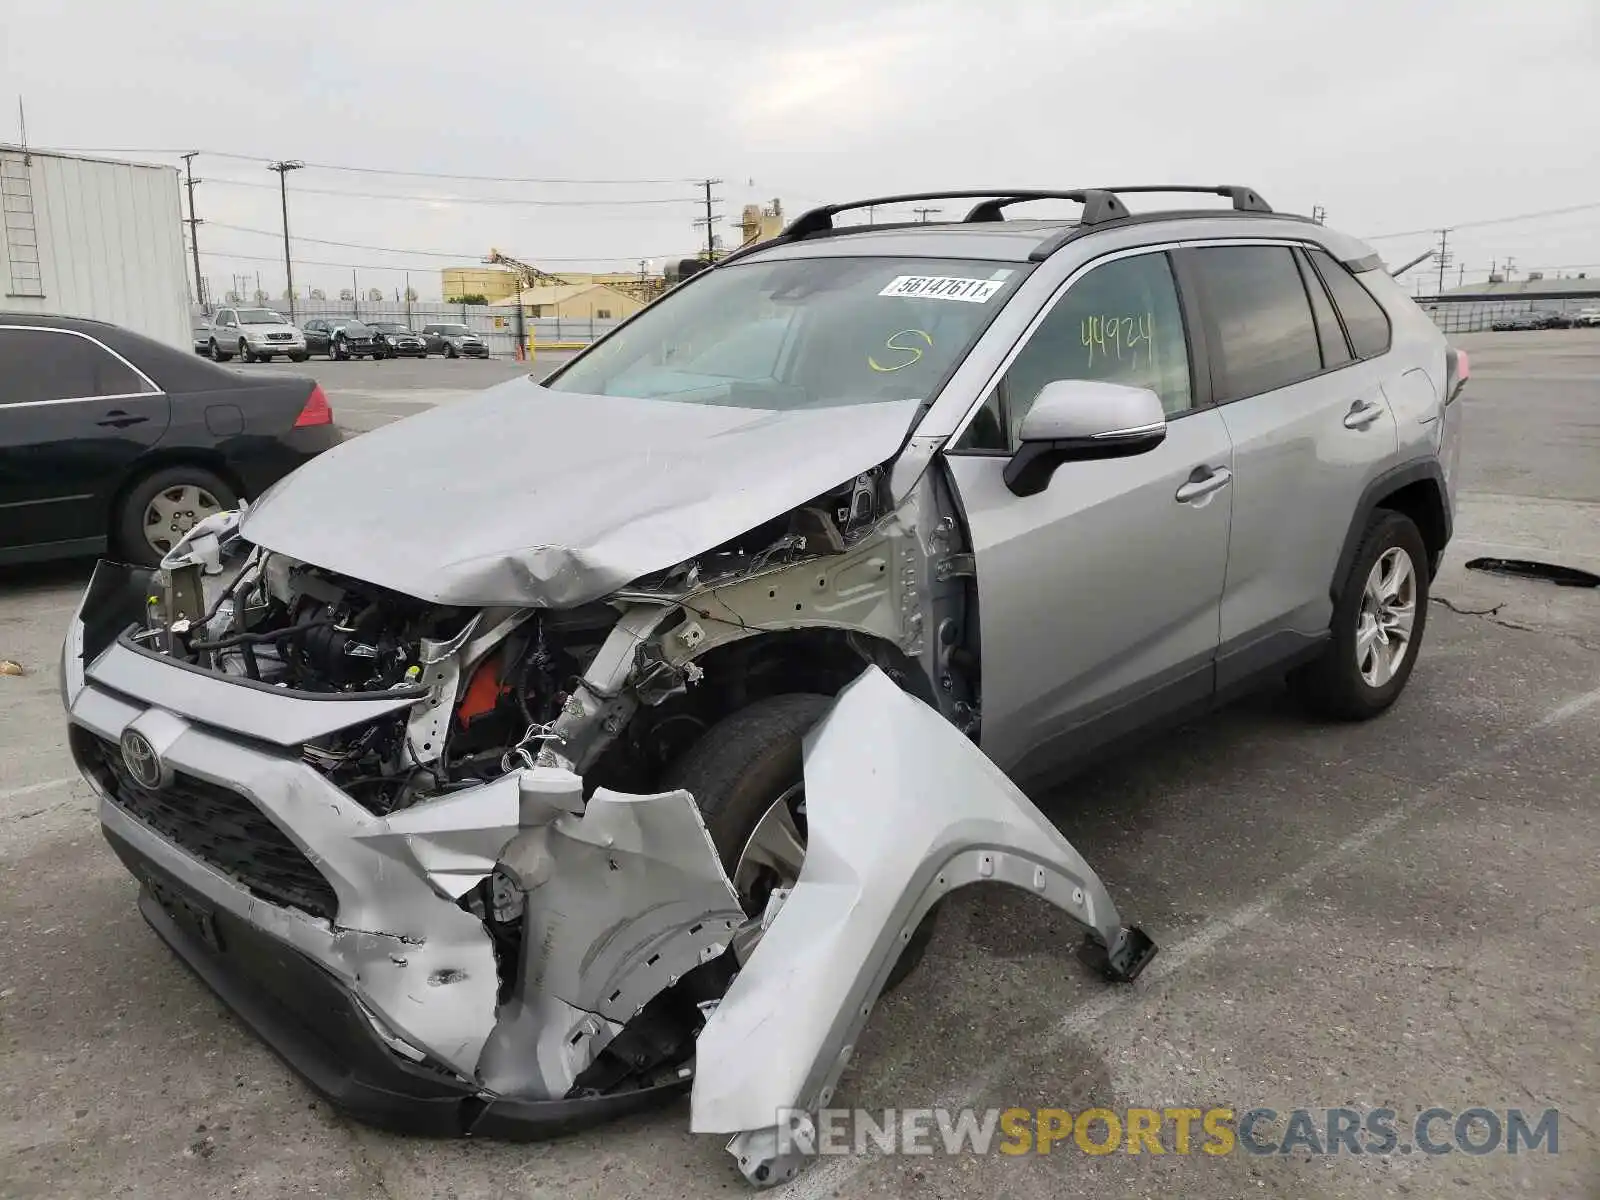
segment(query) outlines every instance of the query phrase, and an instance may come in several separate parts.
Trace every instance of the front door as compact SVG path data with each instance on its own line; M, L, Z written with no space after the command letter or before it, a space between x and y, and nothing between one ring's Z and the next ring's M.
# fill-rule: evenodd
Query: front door
M1199 405L1171 263L1166 253L1146 251L1105 261L1074 281L1037 322L990 397L944 456L966 517L976 561L981 648L982 748L1005 769L1044 768L1169 711L1210 701L1229 536L1232 448L1219 413ZM1001 478L1023 416L1044 383L1062 379L1105 380L1148 387L1160 394L1168 419L1167 437L1156 449L1135 457L1064 464L1037 495L1013 496Z
M16 326L0 326L0 551L27 546L91 543L106 536L111 520L111 495L135 459L164 435L169 419L168 400L140 373L95 340L75 332Z

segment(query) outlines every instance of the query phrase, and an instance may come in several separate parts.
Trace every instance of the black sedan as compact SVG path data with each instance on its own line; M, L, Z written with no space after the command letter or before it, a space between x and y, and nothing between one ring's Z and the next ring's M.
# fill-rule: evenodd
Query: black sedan
M379 357L415 357L422 358L427 356L426 346L422 338L402 322L375 321L368 323L381 347Z
M0 563L107 553L140 565L155 565L197 521L257 495L303 463L342 440L323 389L311 378L238 373L114 325L83 319L0 311Z

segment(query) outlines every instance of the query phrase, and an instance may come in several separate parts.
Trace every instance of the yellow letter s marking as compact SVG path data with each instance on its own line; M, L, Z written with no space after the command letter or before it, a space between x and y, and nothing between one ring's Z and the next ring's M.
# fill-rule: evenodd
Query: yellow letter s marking
M900 340L909 337L922 339L930 349L934 346L933 339L926 331L912 329L898 332L887 339L885 345L887 349L910 355L905 361L887 365L880 364L876 359L869 355L867 361L872 370L880 372L893 372L916 364L923 356L925 350L914 344L905 344Z

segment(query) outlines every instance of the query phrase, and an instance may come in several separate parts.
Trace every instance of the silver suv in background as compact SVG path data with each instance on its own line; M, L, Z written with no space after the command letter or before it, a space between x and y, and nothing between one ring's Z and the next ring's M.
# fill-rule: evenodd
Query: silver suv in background
M597 1121L689 1090L691 1129L724 1135L744 1176L765 1186L795 1174L774 1115L827 1105L875 1000L916 963L944 895L981 880L1021 887L1072 917L1108 979L1133 979L1155 946L1121 918L1094 870L1017 787L1283 675L1314 712L1357 720L1393 705L1419 662L1431 579L1450 536L1465 362L1360 241L1228 187L955 192L828 205L692 277L540 383L526 376L334 447L237 514L198 527L152 577L101 563L63 651L72 753L98 792L105 836L142 883L141 909L159 934L321 1091L361 1118L402 1128L488 1134ZM870 205L973 201L962 221L840 227L835 218ZM1130 213L1125 193L1215 192L1229 208ZM1007 219L1007 209L1042 198L1082 205L1073 221Z
M237 355L246 362L268 361L277 356L285 356L296 362L304 362L309 358L305 337L298 328L276 311L263 308L221 308L212 318L209 345L210 356L215 361L228 361Z

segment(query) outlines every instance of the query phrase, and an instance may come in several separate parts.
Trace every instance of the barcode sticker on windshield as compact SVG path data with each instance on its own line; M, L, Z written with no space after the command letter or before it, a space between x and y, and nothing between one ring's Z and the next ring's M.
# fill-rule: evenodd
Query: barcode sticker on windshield
M902 276L894 278L878 295L908 298L933 298L983 304L1005 286L1005 279L976 279L953 277Z

